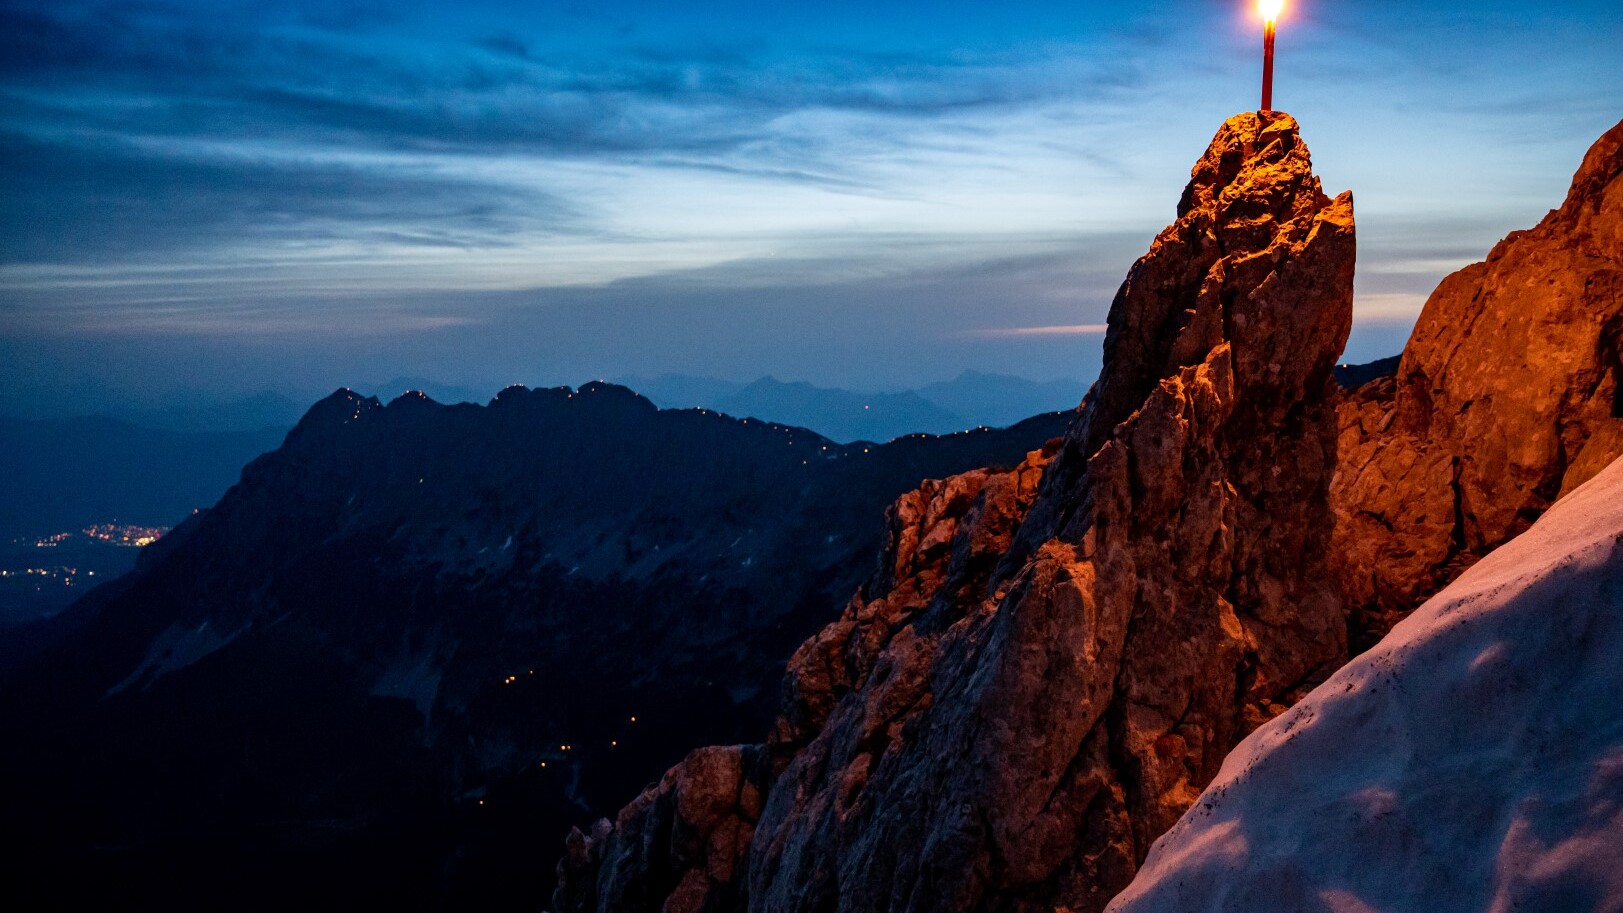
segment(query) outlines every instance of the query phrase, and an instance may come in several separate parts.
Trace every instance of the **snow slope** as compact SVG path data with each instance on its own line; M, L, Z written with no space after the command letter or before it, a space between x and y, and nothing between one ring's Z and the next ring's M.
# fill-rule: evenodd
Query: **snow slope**
M1381 643L1238 746L1195 806L1155 844L1134 882L1109 905L1108 913L1270 910L1402 913L1623 911L1623 460L1560 501L1528 531L1484 559L1396 627Z

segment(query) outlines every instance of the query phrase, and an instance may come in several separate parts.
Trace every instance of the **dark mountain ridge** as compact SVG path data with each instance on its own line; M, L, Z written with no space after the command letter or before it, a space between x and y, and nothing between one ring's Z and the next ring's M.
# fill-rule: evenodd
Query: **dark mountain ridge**
M535 909L551 884L535 866L571 822L586 822L677 759L694 738L735 740L770 720L774 683L789 653L870 568L882 537L881 506L920 481L988 463L1015 464L1065 427L1064 414L1041 415L1008 429L841 445L801 429L694 410L663 411L626 388L594 383L576 390L508 388L487 405L441 405L414 393L387 403L342 390L314 405L278 449L253 461L222 499L149 548L135 573L98 589L47 625L45 650L0 678L0 738L13 747L0 764L12 784L0 813L31 841L7 862L9 887L38 909L121 897L178 908L379 905L419 908Z

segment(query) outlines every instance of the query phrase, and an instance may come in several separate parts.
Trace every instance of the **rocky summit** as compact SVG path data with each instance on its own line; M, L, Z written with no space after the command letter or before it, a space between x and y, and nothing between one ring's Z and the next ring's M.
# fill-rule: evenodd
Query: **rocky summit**
M1008 472L969 474L906 496L892 509L890 547L878 576L859 591L841 619L801 647L790 664L784 711L766 746L773 774L747 850L724 862L698 853L648 866L647 801L627 809L615 824L575 838L554 903L560 911L659 909L665 898L654 885L700 883L670 909L792 911L1096 910L1129 882L1153 839L1178 818L1238 740L1331 671L1345 656L1344 612L1327 566L1337 427L1332 369L1350 328L1355 247L1351 196L1325 196L1293 118L1271 113L1240 115L1226 123L1195 167L1173 223L1133 267L1111 307L1103 373L1063 441ZM673 834L704 825L676 817Z

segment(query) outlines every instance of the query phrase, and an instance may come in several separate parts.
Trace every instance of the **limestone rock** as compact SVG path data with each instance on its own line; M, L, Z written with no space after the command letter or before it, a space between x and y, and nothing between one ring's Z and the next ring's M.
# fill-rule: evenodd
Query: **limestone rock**
M1620 339L1623 335L1623 122L1599 139L1587 155L1562 206L1529 231L1512 233L1486 259L1446 278L1426 304L1395 375L1353 391L1341 407L1340 459L1331 494L1337 513L1333 561L1353 611L1352 624L1364 647L1375 641L1400 617L1480 557L1526 529L1554 500L1586 481L1623 452L1623 389L1619 388Z
M785 762L821 731L838 701L871 682L885 646L935 601L975 604L983 598L989 576L1010 545L1015 530L1030 508L1043 471L1062 441L1056 439L1008 471L981 470L926 484L899 499L886 514L888 541L879 575L855 595L840 618L803 644L788 664L782 712L770 743L775 757ZM879 672L895 689L902 680L894 663Z
M1229 120L1197 166L1174 223L1132 269L1112 307L1103 374L1052 462L1007 554L982 587L919 586L916 599L848 611L830 647L803 648L801 657L874 657L865 663L807 663L856 673L789 723L782 744L794 747L829 709L819 731L789 760L770 791L749 859L749 908L760 911L1096 910L1129 880L1152 840L1182 813L1235 742L1345 655L1341 605L1324 567L1336 430L1330 372L1349 330L1354 250L1351 198L1324 196L1292 118L1248 113Z

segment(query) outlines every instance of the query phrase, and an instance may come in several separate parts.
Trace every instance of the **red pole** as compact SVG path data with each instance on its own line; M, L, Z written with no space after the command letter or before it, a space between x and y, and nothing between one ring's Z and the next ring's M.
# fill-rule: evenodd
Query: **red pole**
M1261 111L1272 111L1275 32L1275 21L1271 19L1265 21L1264 48L1264 63Z

